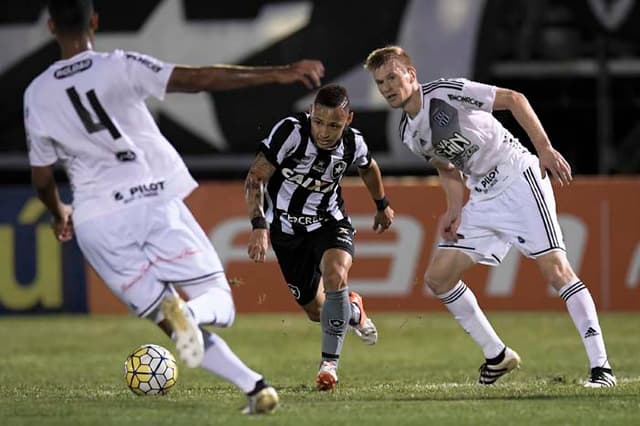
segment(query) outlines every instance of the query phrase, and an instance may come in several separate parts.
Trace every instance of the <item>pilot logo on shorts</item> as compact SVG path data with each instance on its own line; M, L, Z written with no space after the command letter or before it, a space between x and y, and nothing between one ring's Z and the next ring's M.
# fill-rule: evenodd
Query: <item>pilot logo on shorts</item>
M297 299L301 298L300 297L300 291L298 287L291 284L287 284L289 289L294 297Z

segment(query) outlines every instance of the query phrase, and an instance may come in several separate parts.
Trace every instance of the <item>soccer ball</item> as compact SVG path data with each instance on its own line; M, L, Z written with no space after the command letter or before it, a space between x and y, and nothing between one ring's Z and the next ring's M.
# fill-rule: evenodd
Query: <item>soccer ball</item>
M175 358L167 349L161 346L153 344L145 344L134 350L127 358L124 365L124 375L125 381L130 390L138 395L164 395L176 384L178 376L178 370Z

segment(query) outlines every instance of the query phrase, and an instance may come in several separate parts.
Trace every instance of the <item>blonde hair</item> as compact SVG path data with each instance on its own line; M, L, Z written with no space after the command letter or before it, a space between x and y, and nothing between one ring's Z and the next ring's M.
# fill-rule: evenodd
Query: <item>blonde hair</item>
M364 68L369 71L375 71L386 63L391 60L397 60L402 64L408 67L409 66L414 67L411 57L407 53L401 46L387 46L385 47L376 49L369 54L364 65Z

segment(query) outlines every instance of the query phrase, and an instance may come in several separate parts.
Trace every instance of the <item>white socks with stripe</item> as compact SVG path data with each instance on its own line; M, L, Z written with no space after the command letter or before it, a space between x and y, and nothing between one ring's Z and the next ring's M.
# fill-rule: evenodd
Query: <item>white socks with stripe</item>
M235 306L230 289L214 287L209 289L205 292L187 301L187 304L191 310L198 324L203 325L211 325L222 328L231 326L235 318Z
M486 359L491 359L496 357L501 353L505 346L494 330L478 304L475 296L471 289L466 286L461 280L449 291L437 296L445 305L462 327L482 349Z
M262 375L248 368L232 351L224 340L216 334L202 330L205 344L205 351L201 367L234 384L245 393L249 393L255 388L256 382L262 379Z
M604 342L594 302L588 288L580 281L563 286L558 292L560 296L565 302L569 313L581 337L590 362L590 368L599 367L610 368L608 361Z

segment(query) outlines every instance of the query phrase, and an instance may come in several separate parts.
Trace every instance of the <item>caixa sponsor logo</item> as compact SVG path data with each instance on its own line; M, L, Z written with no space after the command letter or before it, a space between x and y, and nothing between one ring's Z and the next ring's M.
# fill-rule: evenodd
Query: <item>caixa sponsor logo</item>
M114 192L113 196L116 201L127 203L136 199L147 197L157 196L160 192L164 190L165 181L158 181L156 182L146 183L130 187L127 191L118 191Z

